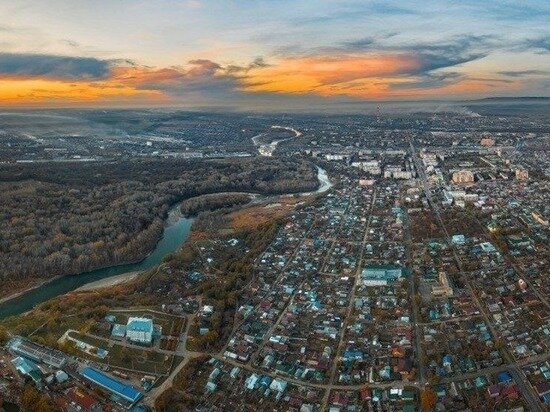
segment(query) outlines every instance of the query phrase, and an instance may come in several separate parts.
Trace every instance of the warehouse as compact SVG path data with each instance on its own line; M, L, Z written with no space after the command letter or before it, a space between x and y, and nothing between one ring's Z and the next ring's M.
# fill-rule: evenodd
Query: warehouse
M23 375L31 378L36 384L40 383L41 379L41 373L39 369L36 364L29 360L22 357L18 357L14 359L13 358L12 362L17 371Z
M95 369L91 367L86 367L81 370L81 375L88 380L107 390L128 402L131 405L135 404L144 395L133 387L125 384Z

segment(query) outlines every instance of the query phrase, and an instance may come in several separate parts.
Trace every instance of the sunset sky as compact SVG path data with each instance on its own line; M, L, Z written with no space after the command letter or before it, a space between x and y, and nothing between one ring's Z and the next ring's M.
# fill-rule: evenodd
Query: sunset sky
M46 0L40 1L0 0L0 107L105 107L156 106L253 108L262 107L311 107L342 102L401 100L455 100L499 96L550 96L550 1L487 1L471 0L449 1L243 0L87 0Z

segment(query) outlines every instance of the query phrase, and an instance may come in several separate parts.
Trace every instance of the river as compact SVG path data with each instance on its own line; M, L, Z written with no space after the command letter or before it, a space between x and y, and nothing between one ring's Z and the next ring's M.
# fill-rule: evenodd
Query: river
M267 133L262 133L255 136L251 139L254 145L258 147L258 151L260 155L265 156L272 157L279 143L283 142L291 138L286 138L272 141L272 142L266 144L262 144L257 140L262 137ZM301 132L291 127L276 125L271 126L272 129L281 129L293 132L296 135L293 137L299 137L303 134Z
M320 184L319 188L313 193L323 193L329 190L333 185L330 180L326 171L318 166L316 166L318 171L318 175L317 176Z
M144 259L139 262L112 266L85 272L78 274L59 277L36 288L29 290L10 300L0 304L0 319L28 311L38 304L62 294L72 291L85 284L105 278L132 272L146 270L160 263L165 256L177 250L180 245L186 240L190 232L193 219L182 217L178 208L171 209L161 238L152 252Z
M180 212L179 205L170 211L164 228L163 235L152 252L144 259L139 262L135 263L117 265L85 272L78 274L58 277L38 287L29 290L14 298L0 304L0 319L23 313L30 310L36 305L57 296L74 290L86 284L102 279L127 273L146 270L160 263L165 256L177 250L187 238L190 232L193 219L183 217ZM318 172L319 188L314 193L322 193L328 190L332 185L325 170L317 166Z

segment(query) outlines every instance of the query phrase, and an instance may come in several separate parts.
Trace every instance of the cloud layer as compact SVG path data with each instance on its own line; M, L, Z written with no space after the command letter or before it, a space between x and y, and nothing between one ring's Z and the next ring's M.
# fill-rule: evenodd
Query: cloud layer
M0 0L0 15L8 16L0 25L0 106L139 105L210 106L218 105L254 108L263 103L286 107L292 102L306 107L345 100L402 99L456 99L511 95L549 95L550 40L550 2L541 0L507 0L495 1L461 0L386 1L380 0L257 0L243 5L243 1L155 0L72 2L69 8L66 0L35 1L32 7L23 7L17 2Z

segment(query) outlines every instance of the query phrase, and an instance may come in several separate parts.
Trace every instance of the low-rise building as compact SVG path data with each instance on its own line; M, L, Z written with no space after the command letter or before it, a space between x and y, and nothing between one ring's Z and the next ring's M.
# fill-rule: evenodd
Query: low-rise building
M386 285L391 282L395 281L399 279L403 276L403 270L401 266L397 265L367 265L363 270L361 276L363 283L368 286L377 286Z
M16 370L24 376L28 376L37 384L41 382L42 376L40 370L35 363L29 360L22 357L18 357L14 359L13 358L12 362Z
M520 168L519 168L515 170L515 176L517 180L527 180L529 177L528 170Z
M103 373L98 370L91 367L84 367L80 373L84 378L121 398L130 405L135 404L143 396L141 392L129 385L127 385L112 377Z

